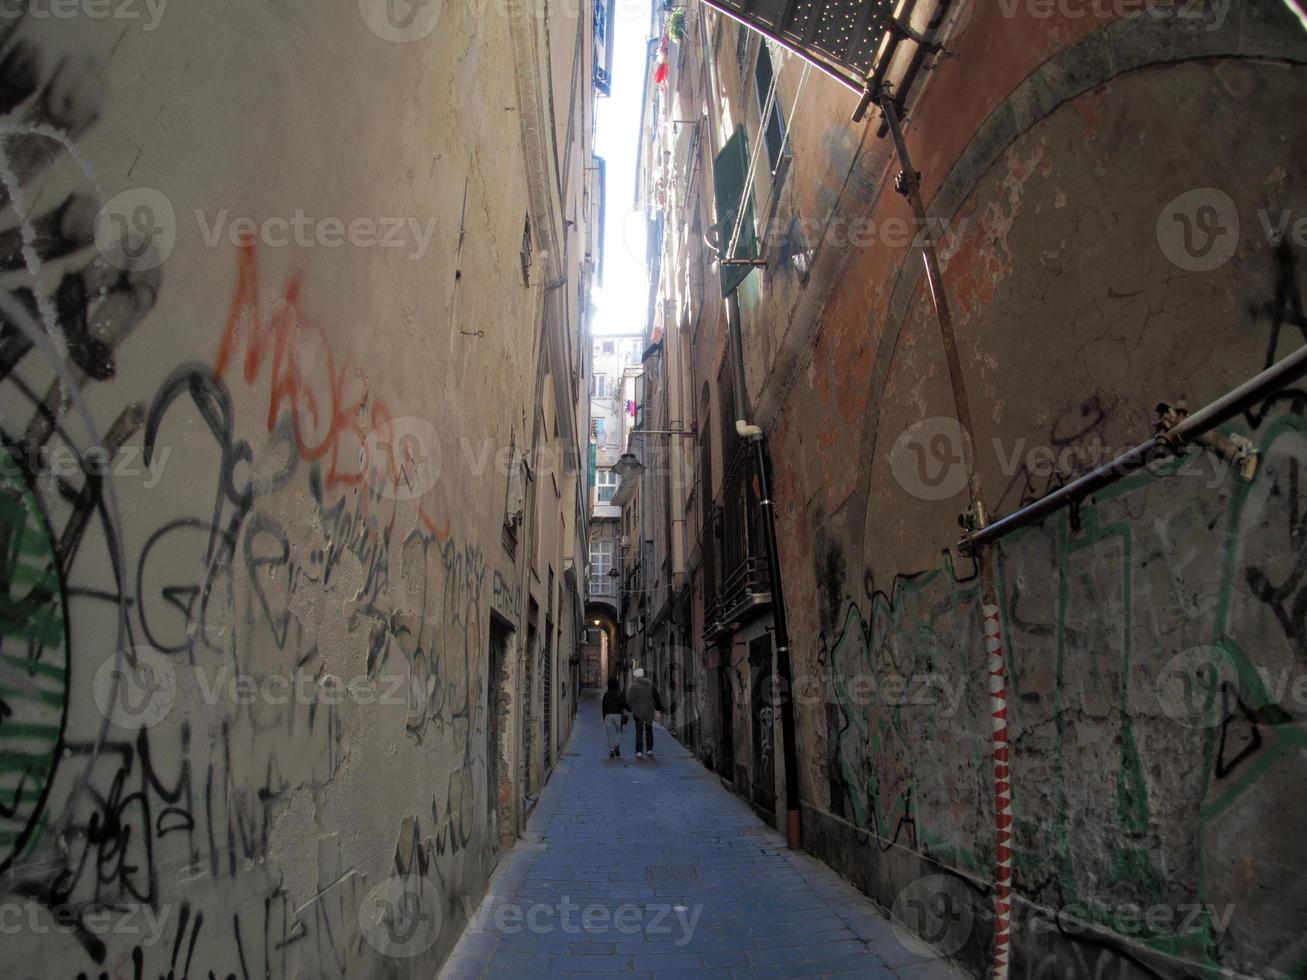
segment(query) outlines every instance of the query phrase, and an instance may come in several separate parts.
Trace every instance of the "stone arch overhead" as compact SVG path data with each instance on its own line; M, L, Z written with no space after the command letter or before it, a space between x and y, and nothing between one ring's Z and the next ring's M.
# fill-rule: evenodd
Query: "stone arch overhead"
M608 597L594 596L587 600L585 608L585 614L588 620L597 617L606 617L616 625L619 618L619 611L614 600Z
M1201 60L1255 60L1307 66L1307 34L1301 31L1281 4L1267 0L1249 0L1212 31L1204 23L1182 30L1165 21L1117 20L1089 34L1056 54L1023 80L983 122L951 168L927 208L930 217L951 221L982 179L1018 139L1071 101L1119 77L1148 69ZM857 458L871 461L877 448L881 402L897 343L923 275L922 264L910 250L897 275L868 382L867 408ZM872 466L862 468L855 491L832 511L832 518L852 502L849 540L864 543Z

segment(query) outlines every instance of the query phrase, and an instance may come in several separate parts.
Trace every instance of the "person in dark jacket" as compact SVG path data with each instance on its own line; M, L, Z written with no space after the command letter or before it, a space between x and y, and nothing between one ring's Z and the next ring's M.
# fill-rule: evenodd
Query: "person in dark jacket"
M620 690L618 682L615 678L609 678L607 690L603 697L601 708L606 728L609 750L609 757L620 757L620 737L628 706L625 698Z
M635 720L636 744L636 758L642 758L646 753L645 745L647 742L647 755L652 758L653 754L653 723L657 715L664 710L657 689L646 676L644 669L638 668L634 671L634 678L626 694L626 703Z

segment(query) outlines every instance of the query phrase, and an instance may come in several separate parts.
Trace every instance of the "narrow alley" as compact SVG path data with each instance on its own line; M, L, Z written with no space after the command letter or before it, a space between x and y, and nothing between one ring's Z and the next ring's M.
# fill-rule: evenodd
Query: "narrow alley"
M1307 980L1307 32L1304 0L0 0L0 980L414 980L567 976L957 978L972 980ZM634 755L644 725L656 732L652 758ZM627 713L620 759L604 743Z
M440 975L447 980L546 977L638 977L665 980L720 978L807 977L925 980L960 980L967 975L949 968L930 947L889 923L883 913L824 864L786 848L784 840L658 725L653 759L634 759L633 725L623 732L622 758L609 758L596 695L583 696L571 741L528 823L522 842L491 880L486 897Z

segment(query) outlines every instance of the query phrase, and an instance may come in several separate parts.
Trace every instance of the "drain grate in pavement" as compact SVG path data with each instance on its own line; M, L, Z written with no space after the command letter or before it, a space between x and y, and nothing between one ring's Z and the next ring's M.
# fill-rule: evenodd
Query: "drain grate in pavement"
M646 867L646 879L651 884L686 883L699 883L699 878L696 868L691 865L651 865Z

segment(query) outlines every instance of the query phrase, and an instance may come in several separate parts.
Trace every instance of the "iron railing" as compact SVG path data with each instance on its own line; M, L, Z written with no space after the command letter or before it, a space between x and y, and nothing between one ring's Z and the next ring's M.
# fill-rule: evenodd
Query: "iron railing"
M771 604L770 573L766 558L759 556L745 558L727 577L705 616L705 635L713 635L723 632L730 632L737 628L741 621L755 611L760 611Z

